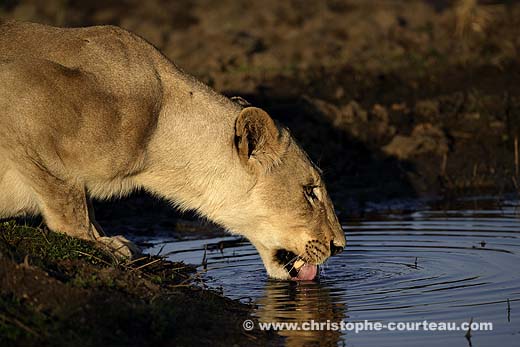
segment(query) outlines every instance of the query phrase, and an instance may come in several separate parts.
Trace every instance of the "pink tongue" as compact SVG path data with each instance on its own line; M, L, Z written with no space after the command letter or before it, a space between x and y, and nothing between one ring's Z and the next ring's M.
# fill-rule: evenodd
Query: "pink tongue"
M304 264L300 269L297 276L292 278L293 280L308 281L312 280L316 277L317 273L318 266L316 265Z

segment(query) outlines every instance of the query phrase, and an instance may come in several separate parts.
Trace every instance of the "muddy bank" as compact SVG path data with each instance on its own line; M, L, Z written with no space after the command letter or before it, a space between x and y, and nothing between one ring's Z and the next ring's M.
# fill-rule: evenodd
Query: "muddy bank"
M182 263L171 263L158 258L148 257L129 263L118 262L109 255L93 247L92 244L36 228L18 226L13 223L1 223L0 228L0 346L177 346L198 344L203 345L263 345L275 340L257 332L245 333L242 327L242 321L249 317L250 307L225 298L215 292L203 289L197 280L195 269Z
M355 86L345 83L339 101L330 97L333 91L321 86L311 86L305 90L281 97L268 96L270 92L248 96L268 109L287 125L324 170L333 196L340 204L349 200L370 201L409 197L453 197L484 194L500 195L519 191L518 151L520 130L520 90L516 81L520 81L520 66L512 63L504 70L491 66L476 67L465 71L433 71L431 77L437 85L425 82L423 77L405 78L400 74L365 75L361 78L370 86ZM351 72L340 71L336 73L323 73L321 80L336 81L335 86L345 82L339 77ZM346 91L363 97L345 96ZM278 85L293 82L280 81Z

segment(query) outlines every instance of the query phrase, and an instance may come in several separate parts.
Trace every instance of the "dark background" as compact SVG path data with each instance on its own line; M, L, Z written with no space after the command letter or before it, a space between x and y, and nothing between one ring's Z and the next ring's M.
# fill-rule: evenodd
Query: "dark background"
M79 1L75 0L25 1L0 1L0 16L61 26L119 25L144 37L185 70L227 95L240 95L256 105L266 108L272 116L287 125L324 171L331 193L338 206L392 198L434 196L457 196L471 194L500 194L518 191L518 161L514 156L520 125L520 65L518 61L520 45L520 5L515 1L376 1L354 0L302 1L161 1Z

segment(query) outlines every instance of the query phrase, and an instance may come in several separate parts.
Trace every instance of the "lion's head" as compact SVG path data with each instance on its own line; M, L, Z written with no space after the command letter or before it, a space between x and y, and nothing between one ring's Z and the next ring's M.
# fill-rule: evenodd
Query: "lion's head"
M245 107L236 120L235 133L235 149L241 164L248 173L250 180L246 197L248 201L240 215L244 222L240 232L250 240L259 252L269 275L278 279L291 279L310 280L316 278L318 265L323 263L328 257L342 251L346 243L344 233L338 221L319 169L294 140L286 129L277 125L265 111L254 107Z

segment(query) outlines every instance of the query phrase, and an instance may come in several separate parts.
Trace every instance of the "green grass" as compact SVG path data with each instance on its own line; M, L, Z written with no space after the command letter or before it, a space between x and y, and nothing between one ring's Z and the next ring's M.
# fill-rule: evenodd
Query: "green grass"
M30 260L38 262L40 266L53 263L57 261L69 259L81 259L95 265L111 264L115 261L111 255L98 248L91 242L71 237L64 234L57 233L42 229L24 225L19 225L12 221L0 223L0 252L5 253L9 255L18 261L22 261L25 256L30 256Z

